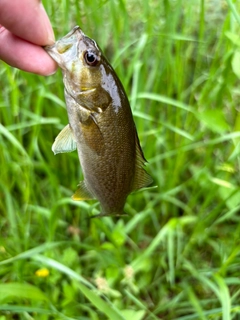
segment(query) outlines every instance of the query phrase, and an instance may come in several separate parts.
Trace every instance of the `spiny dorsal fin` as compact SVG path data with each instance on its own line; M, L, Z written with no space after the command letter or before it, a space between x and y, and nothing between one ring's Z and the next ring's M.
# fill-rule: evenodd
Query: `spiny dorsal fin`
M79 185L78 184L78 188L72 197L73 200L78 201L85 200L89 200L94 199L94 197L91 193L86 186L84 181L81 181Z
M75 150L76 150L76 143L73 139L73 137L70 126L68 125L64 127L62 131L59 133L54 142L52 146L52 151L53 151L55 155L59 153L71 152Z
M146 160L142 151L137 133L136 131L136 137L135 141L136 147L135 173L134 178L132 189L132 191L135 191L144 187L146 187L150 185L153 181L153 180L149 174L145 171L143 167L147 161Z

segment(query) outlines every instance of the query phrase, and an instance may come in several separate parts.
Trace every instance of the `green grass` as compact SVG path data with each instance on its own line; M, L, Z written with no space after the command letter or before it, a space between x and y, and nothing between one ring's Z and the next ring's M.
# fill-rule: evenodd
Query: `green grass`
M125 1L61 1L43 1L52 22L57 39L62 37L76 24L80 25L85 33L97 41L115 68L129 96L144 153L149 162L147 169L158 187L130 195L126 205L127 216L119 218L88 219L98 212L99 206L96 202L74 202L70 198L82 176L76 152L54 156L50 148L58 133L67 123L61 72L47 78L21 72L0 62L0 315L0 320L104 319L149 320L240 319L240 173L240 116L239 112L240 90L240 2L231 0L191 1L143 1L140 6L137 0ZM50 274L40 278L35 272L46 267Z

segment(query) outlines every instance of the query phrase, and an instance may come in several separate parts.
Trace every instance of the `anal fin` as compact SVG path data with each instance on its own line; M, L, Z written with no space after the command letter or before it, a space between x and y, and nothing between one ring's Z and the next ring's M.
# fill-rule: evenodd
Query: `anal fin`
M86 186L84 181L81 181L79 185L78 184L78 188L74 194L73 193L72 199L76 201L86 200L90 200L95 198L94 197L91 193Z

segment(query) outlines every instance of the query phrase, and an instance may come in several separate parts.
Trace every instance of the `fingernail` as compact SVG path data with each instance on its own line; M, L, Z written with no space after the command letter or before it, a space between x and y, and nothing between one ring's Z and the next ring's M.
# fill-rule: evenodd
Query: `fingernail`
M54 71L46 74L46 76L50 76L56 73L57 71L57 69Z

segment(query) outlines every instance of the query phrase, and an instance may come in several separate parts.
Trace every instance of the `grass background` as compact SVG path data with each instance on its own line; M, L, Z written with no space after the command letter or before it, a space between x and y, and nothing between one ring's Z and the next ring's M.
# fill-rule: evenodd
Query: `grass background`
M97 202L73 202L70 198L82 176L76 152L54 156L50 147L58 133L67 123L61 72L49 77L42 77L22 72L0 62L0 308L0 320L19 319L37 319L41 320L60 319L128 319L134 320L149 319L240 319L240 193L239 178L240 142L240 37L240 3L236 1L206 0L197 1L166 0L132 1L117 0L113 1L43 0L45 7L50 17L57 39L63 36L76 24L80 25L84 32L98 42L116 70L128 94L144 152L149 162L148 169L158 187L130 195L125 208L130 216L118 218L87 219L91 215L97 213L99 207Z

